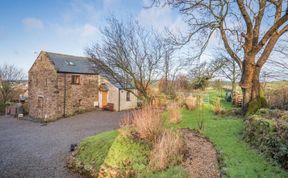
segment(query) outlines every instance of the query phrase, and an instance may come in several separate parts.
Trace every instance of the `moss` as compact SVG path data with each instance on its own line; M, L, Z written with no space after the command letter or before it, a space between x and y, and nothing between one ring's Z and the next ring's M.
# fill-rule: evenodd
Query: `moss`
M261 108L268 108L268 103L265 97L260 97L261 104Z
M246 116L248 116L254 114L261 108L267 108L268 106L268 104L265 98L266 97L261 97L259 98L253 99L253 100L249 102L248 107L246 114Z

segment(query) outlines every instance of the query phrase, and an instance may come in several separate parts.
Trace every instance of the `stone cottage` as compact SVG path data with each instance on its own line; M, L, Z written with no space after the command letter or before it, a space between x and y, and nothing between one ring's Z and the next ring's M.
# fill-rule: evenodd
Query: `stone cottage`
M95 63L91 62L90 58L67 55L41 51L34 63L29 71L28 95L29 109L29 114L31 117L40 119L46 121L56 120L58 118L65 117L80 112L92 110L96 108L105 108L107 105L112 106L114 111L119 111L137 108L137 97L131 93L132 87L127 92L127 88L123 88L118 84L112 80L109 80L98 72Z

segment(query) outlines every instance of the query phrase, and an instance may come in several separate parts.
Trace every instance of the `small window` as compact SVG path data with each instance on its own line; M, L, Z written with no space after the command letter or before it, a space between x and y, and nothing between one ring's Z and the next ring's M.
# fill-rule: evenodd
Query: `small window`
M65 63L69 66L75 66L75 63L71 61L65 60Z
M45 84L46 88L48 85L48 79L46 77Z
M72 75L72 84L78 84L79 86L80 82L80 75Z
M39 108L43 108L43 97L38 97L37 107Z
M131 92L127 91L126 94L126 101L130 101L130 97L131 93L130 95Z

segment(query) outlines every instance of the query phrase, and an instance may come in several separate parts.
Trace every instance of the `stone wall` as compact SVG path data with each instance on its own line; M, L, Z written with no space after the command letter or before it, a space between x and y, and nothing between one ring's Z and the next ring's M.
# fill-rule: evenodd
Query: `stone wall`
M29 71L28 78L29 78L28 89L29 114L32 118L39 118L42 120L50 120L58 116L56 112L57 108L56 102L58 97L57 90L57 73L54 67L50 62L46 53L42 51L37 58L35 62Z
M46 53L42 51L29 71L29 100L28 98L29 106L29 115L34 118L37 118L43 121L52 121L62 117L65 115L66 116L72 115L76 113L86 111L93 110L98 100L98 75L92 75L80 74L80 84L72 84L72 74L58 73L55 69L53 64L51 64ZM66 80L66 86L64 85ZM66 89L66 94L65 93L65 87Z
M57 105L58 105L58 111L59 111L64 114L64 106L65 84L65 76L66 78L66 92L65 111L65 115L67 116L75 114L80 112L87 111L95 109L95 104L97 103L98 99L98 76L96 75L91 75L81 74L80 77L80 84L72 84L72 75L78 75L76 74L71 74L59 73L57 78L58 82L59 94Z

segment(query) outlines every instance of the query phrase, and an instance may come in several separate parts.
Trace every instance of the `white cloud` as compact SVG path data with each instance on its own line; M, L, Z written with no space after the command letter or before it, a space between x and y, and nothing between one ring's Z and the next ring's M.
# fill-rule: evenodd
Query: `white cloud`
M145 9L144 8L139 12L138 19L143 25L149 26L153 26L155 29L160 31L164 29L164 27L168 27L169 26L173 23L172 20L172 13L170 8L168 7L159 8L157 7L151 7L153 8Z
M187 29L187 25L186 24L183 20L181 16L174 12L173 12L171 8L167 6L163 6L165 7L160 7L144 8L140 11L137 18L141 24L145 25L146 26L151 26L159 32L163 32L165 28L168 28L172 33L182 32Z
M68 5L67 9L63 10L63 12L62 17L63 17L65 22L71 23L72 22L77 21L80 19L83 21L87 21L92 22L99 21L99 17L101 17L101 15L100 15L102 11L98 8L97 7L97 3L96 5L95 1L87 0L89 1L76 0L72 0Z
M27 30L36 30L43 29L44 25L44 24L40 19L34 18L28 17L30 18L24 18L22 21L22 22L24 26Z
M92 24L88 23L81 25L61 25L57 24L51 25L51 29L54 29L56 34L58 38L64 41L69 41L72 43L79 44L79 46L85 46L85 47L93 42L99 38L100 31L97 27Z
M86 37L93 36L99 32L98 28L90 24L85 24L80 35L83 37Z

